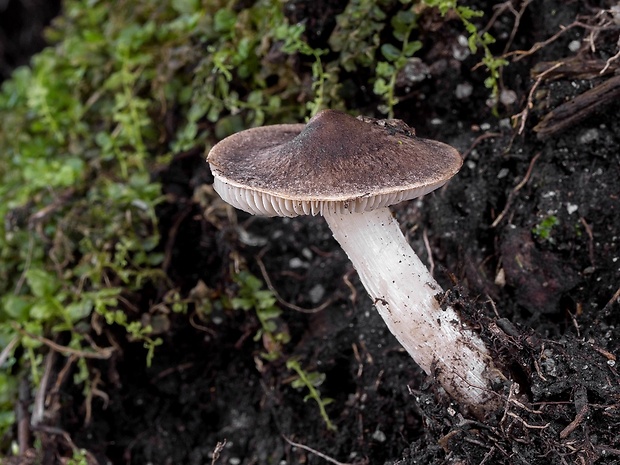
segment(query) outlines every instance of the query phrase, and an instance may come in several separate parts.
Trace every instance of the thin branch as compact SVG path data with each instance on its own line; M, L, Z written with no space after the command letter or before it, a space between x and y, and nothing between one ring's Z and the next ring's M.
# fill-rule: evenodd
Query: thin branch
M97 348L98 352L90 352L78 350L65 346L60 345L49 339L44 337L35 335L28 332L19 327L16 323L11 326L21 334L42 343L64 355L70 354L71 355L76 355L79 357L95 359L109 359L115 350L113 347Z
M427 252L429 264L429 271L432 276L434 273L434 262L433 258L432 251L428 237L427 230L428 229L424 228L423 233L423 239Z
M620 38L618 41L618 48L619 48L618 52L607 60L605 65L599 74L604 74L611 65L612 62L620 58Z
M612 306L614 302L620 299L620 286L613 295L612 297L604 307L603 310L606 310Z
M501 136L501 133L495 132L488 132L479 136L473 141L471 145L466 151L462 153L462 158L466 160L467 157L479 143L486 139Z
M19 455L23 456L29 447L30 441L30 430L29 411L28 407L30 402L30 387L26 376L22 376L19 385L19 397L16 406L17 432L17 436Z
M563 65L563 62L558 62L540 74L533 85L528 94L527 101L524 109L519 113L510 117L514 120L520 119L521 121L519 127L518 134L520 135L523 133L529 112L532 107L533 109L533 97L534 93L538 87L541 83L544 77L556 69Z
M352 465L352 464L340 462L318 451L307 446L293 441L287 438L286 436L282 435L283 439L289 444L294 447L296 447L309 452L335 465Z
M0 368L5 363L12 351L18 343L19 341L19 337L15 336L0 353Z
M212 453L212 460L211 465L215 465L215 464L220 457L221 453L226 445L227 441L225 438L222 442L218 441Z
M586 403L582 408L577 414L574 420L565 428L560 432L560 439L565 439L576 429L586 416L589 411L589 407Z
M35 427L44 420L45 410L45 402L46 394L56 356L56 351L51 351L46 355L45 362L45 367L43 376L42 376L36 391L31 417L31 423L33 427Z
M317 313L323 310L333 303L334 298L330 298L318 306L310 309L297 306L288 302L282 298L272 284L265 266L261 258L266 249L264 249L256 256L256 260L266 284L269 289L280 304L288 308L301 313L312 314Z
M530 163L526 173L524 177L515 187L510 193L507 200L506 204L503 210L497 218L493 222L490 226L494 228L500 223L507 213L510 207L515 196L528 182L532 172L535 163L540 156L542 152L538 152L532 159Z

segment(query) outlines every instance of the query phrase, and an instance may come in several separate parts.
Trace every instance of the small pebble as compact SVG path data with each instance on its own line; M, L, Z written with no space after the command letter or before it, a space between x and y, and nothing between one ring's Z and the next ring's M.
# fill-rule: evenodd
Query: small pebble
M385 434L381 430L377 430L373 433L372 438L372 439L378 442L382 442L381 443L385 442L387 438Z
M599 133L598 129L594 128L591 128L582 133L579 138L579 142L582 144L587 144L592 142L598 139L599 137Z
M581 42L578 40L572 40L568 45L568 47L571 52L576 52L580 49L581 45Z
M325 289L322 285L318 284L314 285L309 291L309 295L310 301L314 304L318 304L323 298L325 294Z
M455 92L455 97L458 99L464 99L470 97L473 92L473 86L469 83L461 83L457 85Z

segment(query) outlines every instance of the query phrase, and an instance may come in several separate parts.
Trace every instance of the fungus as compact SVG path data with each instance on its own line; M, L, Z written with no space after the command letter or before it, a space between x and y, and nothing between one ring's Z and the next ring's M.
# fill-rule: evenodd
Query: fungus
M488 351L479 336L465 325L453 307L442 307L435 296L443 290L410 247L388 207L426 194L445 184L461 168L462 160L458 151L447 144L417 137L414 130L399 120L377 120L370 118L358 118L333 110L323 110L305 124L283 124L249 129L227 137L212 148L207 158L214 176L214 188L224 200L235 207L255 215L274 216L323 215L334 236L351 260L375 306L391 332L424 371L435 378L451 396L480 415L497 408L497 401L491 387L495 374Z

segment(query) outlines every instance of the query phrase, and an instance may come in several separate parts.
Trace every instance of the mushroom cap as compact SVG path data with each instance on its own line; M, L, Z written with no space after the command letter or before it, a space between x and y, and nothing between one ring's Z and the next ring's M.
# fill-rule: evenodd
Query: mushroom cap
M211 149L207 158L215 179L214 188L223 199L237 208L256 215L292 217L296 215L369 211L421 196L441 186L457 173L462 164L462 158L456 149L444 143L417 137L414 130L399 120L377 120L370 118L356 118L336 110L323 110L310 119L307 124L282 124L248 129L225 138Z

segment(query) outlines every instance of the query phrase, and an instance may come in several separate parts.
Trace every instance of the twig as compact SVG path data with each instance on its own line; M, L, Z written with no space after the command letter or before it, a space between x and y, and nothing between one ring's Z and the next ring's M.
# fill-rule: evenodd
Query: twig
M30 421L33 427L35 427L44 420L45 409L45 400L47 389L49 383L52 370L55 361L56 351L51 351L46 355L44 372L37 387Z
M604 107L618 101L620 97L620 75L615 75L572 99L561 104L545 115L537 125L533 128L539 139L542 139L551 136L567 129L590 117L594 113L599 111Z
M477 137L466 151L462 153L462 158L466 160L467 157L480 142L488 138L492 138L494 137L501 136L501 133L493 132L487 132Z
M479 465L483 465L488 462L487 461L491 459L491 458L495 453L496 448L494 445L485 455L485 456Z
M514 15L515 15L515 22L511 31L511 33L507 42L504 49L504 53L508 52L509 49L513 42L515 36L520 25L520 22L524 13L526 9L533 0L525 0L522 4L518 12L510 5Z
M19 337L15 336L0 353L0 367L5 363L13 349L18 343L19 341Z
M593 44L593 37L594 32L599 32L605 30L610 29L611 24L603 23L599 25L591 25L583 23L579 21L575 21L567 26L560 25L560 31L559 31L548 39L544 41L535 43L529 50L525 51L519 50L503 55L504 59L509 56L516 55L513 61L516 62L540 50L556 40L565 33L575 27L579 27L591 31L590 43Z
M613 56L608 59L604 67L600 72L601 75L604 74L611 65L612 62L620 58L620 38L618 42L618 47L619 49L617 53Z
M497 218L493 222L491 225L494 229L502 220L507 213L510 207L515 196L528 182L532 172L535 163L540 156L542 152L538 152L531 160L526 173L524 177L515 187L510 193L506 202L506 204L503 210Z
M54 386L49 393L52 395L57 395L69 372L72 366L79 358L75 355L70 355L67 359L64 366L59 372L56 378Z
M358 369L356 374L357 378L361 378L361 377L363 373L364 366L357 345L353 342L352 346L354 357L358 364Z
M167 271L171 263L172 259L172 252L177 236L178 231L181 225L188 215L192 212L193 207L191 204L178 214L175 220L168 233L168 237L166 241L164 259L162 263L162 270Z
M607 446L601 445L595 445L594 447L598 452L602 452L602 453L615 455L620 456L620 449L611 448Z
M569 309L566 310L570 317L573 325L576 331L576 333L577 337L581 337L580 332L580 328L577 320L575 316Z
M592 228L586 221L583 217L580 217L579 220L582 225L583 225L586 232L588 236L589 240L588 246L589 258L592 266L594 266L594 258L593 233Z
M305 450L335 465L352 465L352 464L340 462L318 451L307 446L293 441L287 438L286 436L282 435L283 439L292 446Z
M46 345L52 349L64 355L70 354L85 358L98 359L109 359L115 350L113 347L97 348L98 352L89 352L78 350L65 346L60 345L49 339L44 337L35 335L28 332L19 327L17 324L12 324L12 327L21 334L30 338L38 341Z
M508 0L500 4L495 5L493 8L495 11L493 15L485 27L480 32L484 34L490 30L493 25L497 20L497 18L507 10L513 14L515 19L511 33L505 45L503 53L505 54L510 48L517 32L523 15L526 8L533 0L524 0L518 12L514 7L511 0Z
M606 310L612 306L614 302L620 298L620 286L616 291L612 297L604 307L603 310Z
M265 248L256 256L256 260L266 284L269 289L280 304L288 308L301 313L312 314L317 313L323 310L333 303L334 298L330 298L318 306L310 309L301 307L288 302L282 298L272 284L264 264L261 258L267 248Z
M30 391L29 383L26 376L22 376L19 385L19 398L16 406L17 428L17 437L19 454L24 455L29 446L30 438L30 424L28 410Z
M507 415L512 417L520 421L526 428L531 429L541 429L539 430L545 429L549 427L551 423L550 422L545 424L546 425L531 425L529 424L519 416L516 414L512 412L507 412Z
M351 300L352 304L356 303L357 296L357 292L354 285L353 284L350 280L349 278L354 272L355 274L355 269L352 268L344 274L342 278L345 284L349 289L351 291L349 299Z
M94 370L95 374L93 378L87 391L86 397L84 401L85 409L84 425L89 425L92 417L92 403L94 396L96 396L102 399L104 403L103 409L106 409L109 403L109 396L105 392L97 388L101 381L101 375L99 370Z
M529 112L532 107L533 109L533 97L534 93L542 81L544 77L556 69L563 65L563 62L558 62L540 74L533 85L528 94L527 101L525 106L523 110L517 114L512 116L512 120L516 120L520 118L521 121L519 127L518 134L520 135L523 133Z
M607 359L609 361L613 361L615 362L617 358L614 354L604 349L593 344L590 344L591 349L592 348Z
M177 372L181 373L190 368L194 366L194 362L186 362L175 366L173 366L161 371L156 375L154 377L152 381L158 381L165 377Z
M565 428L560 432L560 439L566 439L579 425L583 420L589 411L589 407L586 403L577 414L574 420Z
M576 21L566 26L560 26L560 31L544 41L535 43L530 49L526 51L518 50L510 53L504 56L516 55L513 61L516 62L534 53L548 45L556 40L565 33L575 27L579 25Z
M211 465L215 465L216 461L220 458L221 453L226 445L227 441L225 438L224 440L220 442L218 441L213 451L212 456L212 460Z
M195 320L197 312L195 310L190 316L189 321L191 326L198 330L205 332L213 337L215 337L217 334L214 330L198 323Z
M430 245L426 228L424 228L423 233L423 239L427 252L429 264L429 271L432 276L434 273L434 263L431 246Z
M43 424L39 424L35 429L36 431L40 431L48 434L55 435L62 437L65 441L67 446L74 452L80 450L77 446L73 441L69 433L57 427L50 426ZM97 463L95 459L90 452L86 451L87 459L88 463Z

